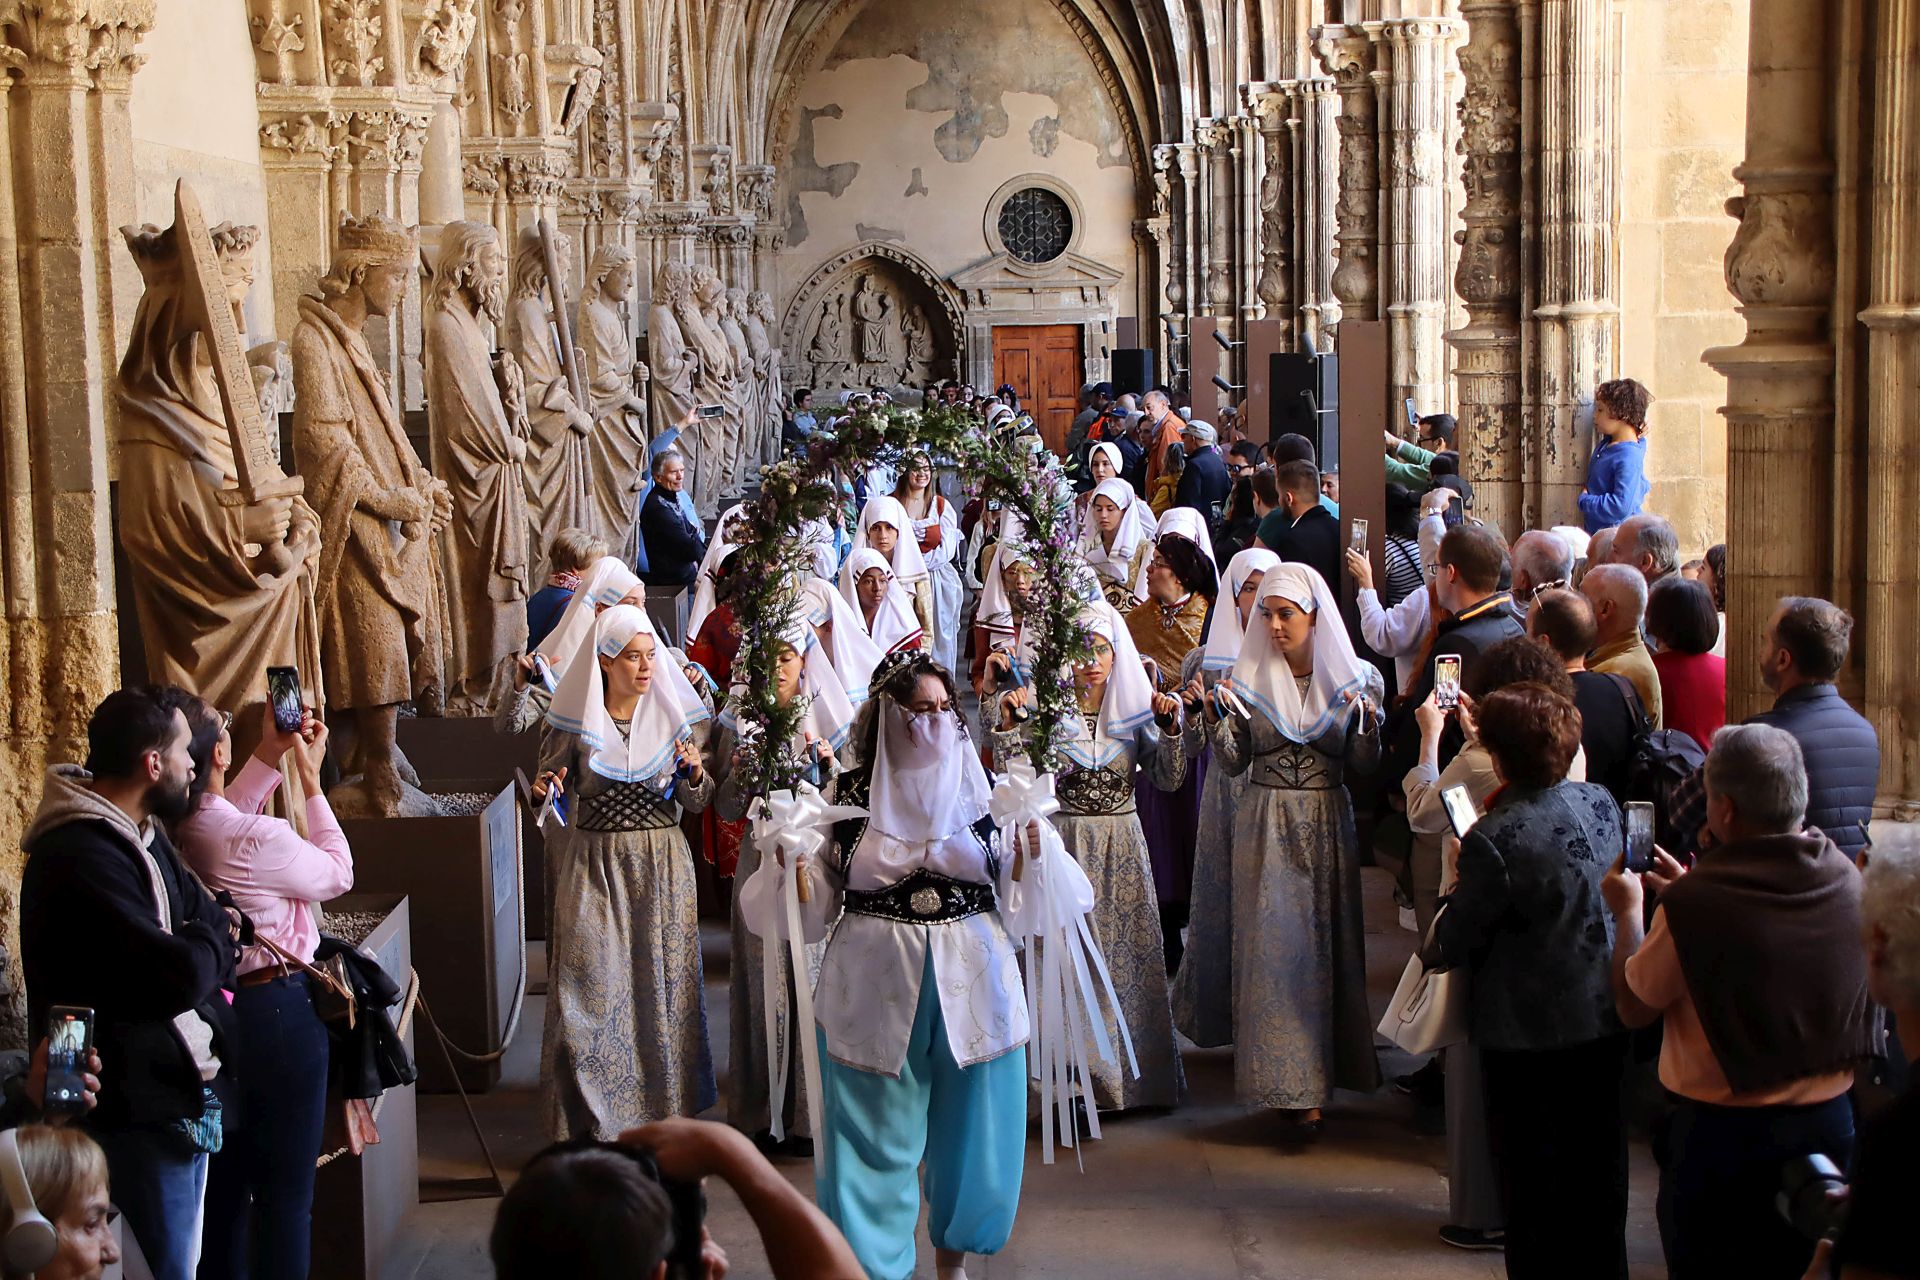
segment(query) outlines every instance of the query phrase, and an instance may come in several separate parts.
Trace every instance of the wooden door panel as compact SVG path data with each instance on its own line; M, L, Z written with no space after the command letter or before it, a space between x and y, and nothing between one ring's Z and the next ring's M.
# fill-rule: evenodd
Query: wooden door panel
M1080 327L1073 325L1004 326L993 328L996 385L1012 385L1040 427L1043 440L1055 452L1062 450L1078 406L1078 394L1083 373Z

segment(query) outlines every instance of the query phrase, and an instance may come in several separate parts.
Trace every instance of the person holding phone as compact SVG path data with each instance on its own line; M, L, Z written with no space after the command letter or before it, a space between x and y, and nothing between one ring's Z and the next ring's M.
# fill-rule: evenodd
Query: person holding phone
M564 924L551 951L540 1086L547 1127L556 1140L587 1135L608 1141L637 1124L674 1115L695 1115L713 1104L717 1095L707 1034L692 853L680 826L681 811L702 812L716 785L700 750L711 711L658 638L644 610L621 603L596 617L590 646L570 662L547 716L536 799L558 785L567 789L569 829L554 880L553 915Z
M1508 1275L1566 1275L1569 1259L1582 1259L1582 1275L1624 1275L1627 1196L1626 1131L1619 1093L1628 1040L1614 1009L1608 969L1612 924L1601 897L1601 881L1622 845L1620 810L1606 789L1568 778L1580 746L1580 716L1571 698L1546 683L1525 680L1493 691L1473 706L1473 723L1498 785L1484 814L1464 839L1443 841L1455 886L1441 901L1428 962L1465 967L1469 974L1468 1041L1481 1056L1487 1125L1498 1180Z
M319 941L316 905L349 891L355 878L350 847L319 785L329 734L310 708L301 708L288 730L270 702L263 716L257 746L236 775L231 717L197 697L184 702L196 777L190 791L192 812L174 831L182 856L210 890L227 892L254 924L257 945L242 951L232 1005L239 1032L233 1060L239 1093L235 1124L210 1162L201 1276L305 1276L311 1251L311 1213L316 1164L323 1138L329 1055L328 1031L313 1007L308 976L300 966L312 962ZM287 820L264 812L283 782L282 762L291 757L308 831L304 837Z
M1379 706L1384 690L1378 670L1355 653L1330 588L1311 567L1283 561L1264 572L1255 614L1234 666L1229 687L1252 714L1224 716L1212 726L1211 745L1218 768L1250 779L1235 813L1233 833L1234 1065L1237 1098L1245 1106L1283 1110L1294 1140L1316 1140L1322 1128L1320 1109L1335 1088L1371 1090L1380 1082L1365 988L1357 834L1344 782L1346 770L1371 771L1379 757Z

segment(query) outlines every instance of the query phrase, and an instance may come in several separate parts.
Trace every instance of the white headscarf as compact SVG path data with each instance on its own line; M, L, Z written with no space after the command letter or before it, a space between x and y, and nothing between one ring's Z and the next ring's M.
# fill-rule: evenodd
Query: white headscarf
M1002 513L1000 529L982 586L976 619L979 625L988 631L1010 636L1015 630L1012 602L1004 585L1002 571L1005 566L1019 563L1034 564L1033 557L1025 545L1024 522L1010 510Z
M1233 669L1233 689L1243 701L1266 716L1282 736L1297 743L1311 743L1328 730L1350 707L1341 699L1346 690L1364 690L1371 667L1356 655L1332 593L1315 569L1296 562L1283 562L1267 569L1260 588L1260 603L1282 598L1317 615L1312 636L1313 671L1304 697L1284 656L1273 647L1270 630L1263 624L1250 626Z
M863 633L868 635L883 653L914 646L923 634L905 590L897 577L892 577L871 626L867 624L857 593L857 581L867 571L878 568L892 575L892 570L885 556L870 547L859 547L852 552L842 574L841 595L852 608L854 619Z
M1279 556L1264 548L1252 547L1235 554L1220 577L1218 592L1203 646L1202 669L1219 671L1232 668L1241 650L1245 633L1238 609L1238 595L1253 573L1265 573L1280 563Z
M623 561L613 556L606 556L597 561L588 571L553 630L537 648L546 656L557 675L563 675L574 655L592 634L597 604L614 605L641 584L639 578Z
M797 750L809 733L838 750L846 741L854 716L854 704L826 652L803 612L798 612L781 634L782 641L803 656L803 667L799 696L807 702L792 745ZM728 709L722 712L718 722L723 726L737 729L738 722L733 709L744 696L743 686L736 685Z
M1217 575L1218 569L1213 550L1211 534L1201 513L1190 507L1174 507L1161 516L1153 535L1155 542L1169 534L1178 534L1193 542ZM1135 585L1135 596L1144 601L1148 597L1147 577L1151 556L1143 560Z
M1103 441L1095 444L1089 452L1089 474L1091 470L1091 460L1095 454L1105 454L1111 463L1116 480L1122 475L1124 468L1124 455L1116 443L1109 441Z
M924 714L910 712L884 696L877 707L878 741L869 790L869 825L886 835L915 844L941 841L975 823L988 812L990 787L977 752L965 739L956 710Z
M696 578L693 597L689 610L685 636L689 642L698 635L702 625L717 603L713 576L736 546L725 538L729 523L744 515L744 504L735 504L721 515L713 537L706 549Z
M818 578L809 578L803 586L802 602L808 622L815 628L831 625L831 661L850 703L856 706L866 699L873 671L885 655L867 633L862 615L833 585Z
M826 520L817 518L804 522L799 531L799 538L812 554L812 573L817 577L831 582L835 576L838 565L838 554L833 528Z
M1103 696L1096 732L1090 739L1083 721L1073 721L1078 734L1061 749L1079 765L1090 768L1104 766L1120 753L1121 745L1152 718L1153 686L1123 618L1102 599L1086 605L1080 621L1089 633L1104 638L1112 649L1113 664Z
M873 524L884 523L896 529L898 536L890 558L890 569L896 580L904 584L911 584L928 577L929 572L919 548L913 521L900 501L889 494L876 494L868 498L861 512L852 545L855 551L868 547L867 531Z
M591 750L588 765L596 773L617 782L648 782L674 769L676 744L710 714L665 646L660 643L645 610L629 605L615 605L595 619L591 647L580 649L562 679L547 716L549 725L578 735ZM604 678L596 656L616 657L640 634L655 636L656 646L649 688L637 702L627 733L623 735L606 708Z
M1154 537L1156 524L1150 507L1138 498L1131 486L1118 478L1103 481L1093 489L1080 541L1080 553L1085 563L1107 581L1124 582L1130 570L1133 557L1140 545ZM1110 549L1106 547L1094 519L1091 501L1104 497L1119 507L1122 514Z

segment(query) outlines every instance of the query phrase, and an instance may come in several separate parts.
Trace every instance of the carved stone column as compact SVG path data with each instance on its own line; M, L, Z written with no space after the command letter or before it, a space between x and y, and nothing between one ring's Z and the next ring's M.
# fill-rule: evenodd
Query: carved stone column
M1534 309L1539 371L1532 431L1537 451L1537 506L1529 512L1543 524L1578 523L1577 495L1582 490L1591 446L1591 399L1594 386L1614 375L1619 309L1615 257L1617 80L1610 0L1543 0L1539 8L1540 128L1538 301Z
M463 151L468 216L492 223L510 245L519 228L542 216L558 220L565 183L577 164L575 140L590 114L604 105L599 94L603 59L600 51L582 39L578 12L572 2L561 5L550 41L547 0L486 0L470 57Z
M1297 319L1293 308L1292 257L1294 186L1293 140L1289 127L1293 120L1296 82L1247 85L1247 101L1257 123L1264 169L1260 179L1258 239L1259 266L1255 289L1265 317L1282 324L1282 347L1292 349Z
M1524 465L1521 394L1520 161L1520 39L1512 0L1465 0L1461 11L1471 35L1458 56L1465 75L1465 95L1460 105L1462 170L1466 194L1455 287L1468 312L1467 325L1446 335L1457 357L1459 445L1464 473L1473 487L1481 515L1510 533L1524 528Z
M1745 190L1726 207L1741 222L1725 258L1727 287L1739 299L1748 330L1741 344L1708 350L1703 358L1728 379L1728 544L1731 551L1727 625L1730 638L1759 636L1782 594L1822 594L1848 603L1833 572L1835 355L1831 313L1835 284L1833 188L1835 168L1828 123L1835 88L1827 60L1828 17L1820 8L1786 0L1755 0L1751 29L1751 67L1745 158L1734 174ZM1772 704L1752 662L1729 662L1729 717L1743 717ZM1911 662L1912 651L1885 655Z
M1386 169L1382 182L1386 218L1380 233L1382 309L1389 324L1389 404L1411 397L1430 412L1443 409L1449 401L1444 334L1450 297L1449 272L1451 233L1447 195L1446 137L1451 109L1447 63L1458 32L1457 24L1445 18L1409 18L1385 22L1377 33L1386 94L1381 129Z
M1175 224L1179 229L1180 245L1179 255L1185 275L1184 297L1187 313L1197 313L1204 309L1205 302L1202 290L1201 258L1205 243L1205 232L1196 195L1200 159L1197 146L1192 143L1177 143L1174 147L1182 188L1182 202L1180 214Z
M136 46L154 22L154 0L19 0L0 8L0 60L11 72L0 79L0 244L0 388L0 582L6 621L0 632L0 778L0 867L8 884L19 883L18 837L36 800L46 764L84 758L86 718L119 678L108 483L115 414L112 394L121 335L129 328L139 280L123 291L114 252L119 224L137 222L127 91L141 58ZM0 979L0 1036L18 1041L19 991ZM17 922L11 893L0 892L0 936L10 949Z
M1336 223L1339 188L1340 135L1337 124L1339 99L1331 81L1317 78L1299 81L1300 107L1291 125L1298 169L1296 228L1297 293L1303 325L1310 330L1320 350L1331 348L1330 332L1343 314L1333 291L1332 278L1337 265L1333 232Z
M1341 105L1337 125L1339 137L1338 263L1330 284L1345 316L1363 320L1378 320L1380 291L1377 253L1379 232L1378 102L1374 79L1375 61L1373 40L1360 26L1333 26L1316 29L1315 53L1334 81Z
M1181 259L1185 235L1177 230L1175 179L1178 170L1177 147L1171 143L1153 146L1151 153L1154 185L1153 210L1154 235L1159 249L1158 268L1165 284L1162 290L1168 314L1184 314L1187 298L1187 274ZM1142 321L1159 310L1157 306L1152 311L1143 312Z
M430 133L462 72L476 21L471 0L440 0L407 8L374 0L341 0L323 8L295 0L248 0L259 78L260 143L268 197L277 333L290 335L297 322L297 306L332 256L333 233L343 215L381 213L411 225L421 222L421 175ZM366 330L374 354L391 376L400 405L415 408L423 402L418 291L411 290L402 310ZM440 147L434 152L436 216L444 216L453 179L449 120L439 119Z

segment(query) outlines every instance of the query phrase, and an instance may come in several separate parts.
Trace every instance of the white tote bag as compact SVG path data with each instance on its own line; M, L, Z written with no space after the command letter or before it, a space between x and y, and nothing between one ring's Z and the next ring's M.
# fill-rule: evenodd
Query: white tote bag
M1468 1000L1468 975L1463 966L1430 971L1423 963L1418 951L1409 959L1377 1031L1410 1054L1426 1054L1467 1040ZM1447 909L1443 904L1422 942L1422 952L1431 946L1440 915Z

